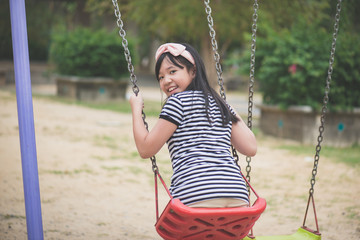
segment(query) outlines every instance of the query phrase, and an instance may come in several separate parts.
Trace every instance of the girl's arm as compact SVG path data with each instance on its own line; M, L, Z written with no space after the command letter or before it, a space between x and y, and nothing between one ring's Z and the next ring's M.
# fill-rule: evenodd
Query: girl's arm
M163 119L159 119L153 128L149 133L144 124L142 117L143 101L142 97L139 92L137 97L135 94L130 97L130 102L132 110L133 133L137 149L139 153L142 158L147 158L151 157L157 153L166 142L172 135L175 131L177 127L176 125L168 121Z
M237 123L233 123L232 127L231 138L231 142L235 148L237 150L242 154L248 156L253 156L256 154L257 150L257 144L255 136L253 133L244 122L239 115L236 116L240 119Z

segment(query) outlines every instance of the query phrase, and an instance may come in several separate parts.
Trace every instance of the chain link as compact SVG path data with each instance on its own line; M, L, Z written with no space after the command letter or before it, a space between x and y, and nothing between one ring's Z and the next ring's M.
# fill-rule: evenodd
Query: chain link
M211 40L212 47L214 54L215 65L217 73L218 80L218 84L220 87L220 94L223 99L226 100L226 96L224 86L224 81L222 77L222 68L220 62L220 56L218 52L218 45L215 37L216 33L214 28L213 19L211 15L212 10L209 4L210 4L210 0L204 0L205 7L205 11L207 15L207 19L209 28L209 33Z
M118 5L117 0L112 0L112 1L114 8L114 14L117 19L116 23L119 28L119 32L118 30L119 35L122 39L122 45L124 49L124 53L128 66L128 70L130 74L130 80L133 86L132 87L133 92L137 95L139 91L139 88L137 84L137 78L134 72L134 65L133 67L130 51L128 47L128 42L126 38L126 32L124 29L124 25L122 20L121 17L122 16Z
M255 63L256 38L257 24L258 15L257 13L258 9L258 5L257 0L255 0L253 5L254 9L254 13L252 17L253 22L252 25L251 53L250 66L249 96L248 103L248 120L247 124L250 129L252 129L252 116L254 85ZM209 33L211 40L212 47L214 52L215 65L217 72L218 80L218 84L220 87L220 94L226 101L226 97L224 87L224 82L222 76L222 71L220 63L220 56L218 52L218 47L217 42L215 37L216 35L213 25L213 19L211 15L212 11L210 5L210 0L204 0L205 7L205 11L207 15L208 24L209 28ZM247 164L246 169L247 175L246 173L246 178L250 183L251 161L251 157L246 156L246 160ZM236 163L239 167L239 157L235 148L232 145L232 151L234 159Z
M250 72L249 89L248 110L248 121L247 123L249 128L252 129L252 119L253 99L254 90L255 74L255 57L256 43L257 23L258 15L257 11L259 6L258 5L257 0L255 0L253 5L254 11L252 18L253 21L252 26L251 48L250 67Z
M137 78L134 72L135 72L131 57L130 51L128 47L128 42L126 38L126 31L124 30L124 26L123 22L121 18L121 13L118 5L117 0L112 0L112 1L114 8L114 12L115 16L117 19L117 25L119 28L119 35L122 39L122 45L124 49L124 53L128 66L128 70L130 74L130 80L133 86L132 87L134 94L138 95L139 91L140 91L138 86L137 83ZM156 161L156 157L152 156L150 159L152 163L152 168L153 172L157 174L158 172L158 167ZM146 129L148 130L148 124L146 121L146 116L144 111L142 111L142 118Z
M329 100L329 96L328 96L330 89L331 77L332 79L333 65L335 56L335 52L337 36L339 28L340 15L341 9L341 4L342 0L338 0L337 6L336 7L336 11L333 36L330 55L328 71L326 82L325 92L323 100L323 104L321 112L320 122L319 133L317 140L318 142L316 148L316 153L314 159L314 164L312 172L312 177L310 181L310 185L311 185L309 192L310 196L312 196L314 192L314 186L316 182L316 178L321 148L321 144L323 140L323 136L325 120L325 116L327 111L327 105Z
M255 0L253 5L254 11L254 12L252 16L252 25L251 50L250 65L249 86L248 110L248 114L247 123L249 129L252 129L252 123L253 101L254 88L255 76L255 62L256 40L257 26L258 14L258 10L259 6L257 0ZM251 157L247 156L246 155L246 160L247 164L246 169L246 178L250 184L251 179L250 175L251 169Z

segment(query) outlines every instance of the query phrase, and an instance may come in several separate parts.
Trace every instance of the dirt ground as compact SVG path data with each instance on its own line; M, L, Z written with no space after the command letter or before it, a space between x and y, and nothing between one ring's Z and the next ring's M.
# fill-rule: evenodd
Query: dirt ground
M64 104L41 98L34 98L34 112L43 226L45 239L98 239L149 240L160 239L154 228L155 217L153 177L149 160L142 160L137 154L132 137L131 115L91 109L69 104ZM255 225L254 230L255 235L280 235L293 233L302 225L310 183L313 153L306 155L294 155L277 147L282 144L298 144L292 142L262 136L258 138L258 154L252 159L252 184L259 194L267 200L268 205L265 212ZM360 170L332 160L321 157L315 190L315 198L322 239L331 240L347 239L348 240L360 240ZM18 128L16 100L15 94L0 89L0 239L26 239L26 224ZM171 174L171 170L166 147L157 155L159 168L167 182ZM167 202L166 194L161 191L161 207ZM311 211L307 222L310 227L315 227ZM148 121L151 127L156 119L151 117ZM241 157L241 165L245 166L245 158Z

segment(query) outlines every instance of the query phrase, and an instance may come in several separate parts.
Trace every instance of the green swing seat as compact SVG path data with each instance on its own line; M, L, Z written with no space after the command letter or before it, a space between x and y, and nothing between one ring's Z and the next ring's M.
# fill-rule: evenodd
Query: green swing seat
M302 227L295 232L295 233L291 235L287 235L271 236L258 236L254 238L245 237L243 240L321 240L321 236L320 234L316 234Z

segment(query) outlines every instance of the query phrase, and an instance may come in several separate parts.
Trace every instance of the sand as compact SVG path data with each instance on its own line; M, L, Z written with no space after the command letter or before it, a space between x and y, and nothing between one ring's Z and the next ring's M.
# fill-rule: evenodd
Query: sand
M154 228L155 218L153 177L150 161L139 158L132 137L130 114L124 114L56 102L45 98L35 98L33 101L43 226L45 239L94 239L149 240L160 239ZM302 225L310 183L313 153L297 155L277 147L286 144L299 144L290 141L261 136L258 139L258 154L252 160L251 183L258 193L267 200L268 205L266 210L254 227L254 234L260 236L290 234L295 232ZM331 240L345 239L350 240L360 240L360 170L321 156L315 191L315 200L322 239ZM26 223L18 126L16 100L15 94L0 88L0 239L27 239ZM171 171L166 146L157 154L158 164L164 178L169 182ZM168 200L165 192L161 191L161 208ZM313 215L310 211L307 224L314 229ZM245 170L245 158L241 156L241 165ZM153 125L155 118L148 118L149 126ZM158 95L158 91L148 96Z

